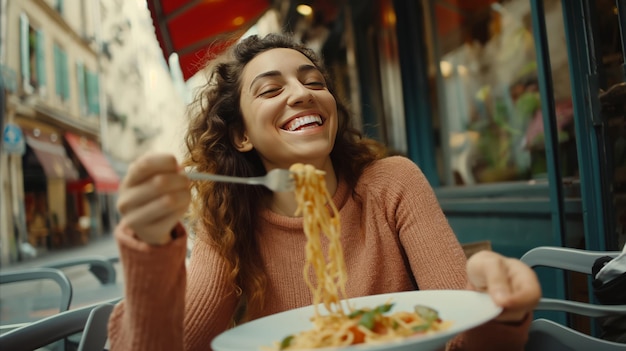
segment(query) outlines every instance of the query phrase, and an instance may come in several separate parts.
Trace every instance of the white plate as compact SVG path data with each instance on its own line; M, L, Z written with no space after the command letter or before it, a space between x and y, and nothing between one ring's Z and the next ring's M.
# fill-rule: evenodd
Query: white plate
M350 299L350 303L357 308L368 307L372 308L390 301L395 304L390 312L403 311L412 311L414 306L418 304L428 306L437 310L442 320L453 322L452 326L447 330L433 334L376 345L358 345L332 349L336 350L356 350L363 351L386 350L392 351L411 350L417 350L418 345L420 351L436 350L443 347L445 343L459 333L484 323L499 315L501 308L495 305L488 295L471 291L461 290L423 290L367 296ZM285 336L313 328L310 318L314 313L312 305L267 316L241 325L216 336L211 345L214 351L244 351L258 350L262 347L272 346L274 342L280 342Z

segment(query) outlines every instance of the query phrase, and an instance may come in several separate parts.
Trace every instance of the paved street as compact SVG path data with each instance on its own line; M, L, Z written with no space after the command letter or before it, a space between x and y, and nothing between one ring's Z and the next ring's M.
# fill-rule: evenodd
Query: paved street
M56 283L49 281L39 281L35 283L31 282L4 284L0 289L0 324L3 325L31 320L35 320L58 312L58 303L60 295L60 291ZM89 265L84 265L62 268L72 284L73 294L70 309L122 296L123 292L123 279L120 264L115 262L116 280L114 284L103 285L89 269ZM91 241L86 245L45 252L32 259L12 264L1 268L0 272L18 271L25 268L40 267L67 260L92 257L96 256L106 258L118 255L117 246L112 235L104 235Z
M40 252L37 257L19 262L12 263L4 267L0 267L0 271L9 271L21 268L36 267L44 265L55 261L68 259L74 257L78 257L94 255L109 257L118 254L117 246L113 237L111 234L105 234L100 237L93 239L87 244L83 246L75 246L66 248Z

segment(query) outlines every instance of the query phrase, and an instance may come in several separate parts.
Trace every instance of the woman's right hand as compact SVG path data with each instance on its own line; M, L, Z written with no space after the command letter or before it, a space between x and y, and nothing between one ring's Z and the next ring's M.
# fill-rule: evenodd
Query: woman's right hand
M182 218L187 210L191 200L188 178L183 174L174 156L167 154L149 154L141 157L130 165L126 176L120 186L117 208L121 215L121 224L132 230L139 239L150 244L161 245L171 241L171 231Z

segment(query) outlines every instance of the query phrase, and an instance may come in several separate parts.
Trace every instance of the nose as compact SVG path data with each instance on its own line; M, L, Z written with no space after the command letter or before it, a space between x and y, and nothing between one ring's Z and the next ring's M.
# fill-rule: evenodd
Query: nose
M287 103L291 106L299 104L305 104L313 102L313 96L311 90L298 81L297 83L292 84L289 88L289 97Z

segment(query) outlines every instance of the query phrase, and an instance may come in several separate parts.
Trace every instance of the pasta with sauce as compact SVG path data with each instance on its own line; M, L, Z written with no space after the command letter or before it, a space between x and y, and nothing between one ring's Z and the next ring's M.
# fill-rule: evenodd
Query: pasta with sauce
M298 206L295 214L303 216L303 227L307 240L305 248L306 258L303 273L304 279L311 291L313 298L314 314L311 319L313 325L312 329L288 336L268 350L291 350L379 343L445 330L451 323L440 320L438 312L428 307L419 305L411 312L403 311L387 314L393 307L393 303L389 302L374 308L355 309L348 304L342 306L342 301L346 301L347 295L345 289L347 274L340 237L340 217L326 186L324 172L316 169L311 165L295 164L290 167L295 183L295 193ZM322 237L328 240L327 253L322 250ZM315 282L309 278L312 269ZM320 312L320 305L324 306L325 312Z

